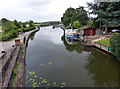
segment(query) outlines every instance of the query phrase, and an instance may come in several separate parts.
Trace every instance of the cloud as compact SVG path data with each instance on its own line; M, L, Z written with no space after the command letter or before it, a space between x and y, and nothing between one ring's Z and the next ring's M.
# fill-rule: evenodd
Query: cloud
M60 20L60 19L62 15L65 11L67 8L72 7L76 8L80 6L85 6L87 1L89 1L87 0L3 0L1 1L0 10L0 18L3 18L4 17L9 19L12 20L16 19L22 21L30 20L31 19L35 21L45 21L56 20ZM94 0L89 0L90 1L88 2L92 1Z

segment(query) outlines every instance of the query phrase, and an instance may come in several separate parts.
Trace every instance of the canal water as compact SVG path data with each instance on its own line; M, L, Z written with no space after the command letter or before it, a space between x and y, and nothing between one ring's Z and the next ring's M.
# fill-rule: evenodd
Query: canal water
M50 27L43 27L37 32L31 35L31 36L28 42L28 46L26 52L26 78L25 87L117 87L120 85L120 81L119 68L120 62L116 61L113 57L99 50L98 49L85 47L80 45L80 42L74 41L67 41L65 38L65 34L63 30L59 28L52 29L51 25Z

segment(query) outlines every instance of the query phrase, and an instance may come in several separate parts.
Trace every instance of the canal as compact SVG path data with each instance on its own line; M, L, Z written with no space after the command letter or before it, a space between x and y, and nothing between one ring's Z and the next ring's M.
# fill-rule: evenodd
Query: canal
M65 38L65 34L63 30L59 28L52 29L51 25L50 27L41 27L40 31L36 32L37 33L32 34L28 42L28 46L26 52L26 78L25 87L118 87L120 84L119 85L120 80L119 69L120 62L116 61L113 57L97 49L84 47L80 45L80 42L74 41L76 42L71 41L67 41Z

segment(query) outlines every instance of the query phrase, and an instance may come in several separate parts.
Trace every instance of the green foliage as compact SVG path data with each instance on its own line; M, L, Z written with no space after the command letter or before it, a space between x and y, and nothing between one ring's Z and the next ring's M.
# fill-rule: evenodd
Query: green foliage
M15 69L14 67L13 73L13 77L15 77L16 76L19 64L19 62L16 62Z
M27 23L29 23L29 27L26 27L26 24L21 22L16 21L18 20L11 21L6 19L7 18L3 18L1 19L2 23L2 32L3 30L2 35L2 39L0 41L8 41L18 36L18 34L16 33L21 32L25 32L35 29L35 26L33 21L31 20Z
M70 8L67 9L63 15L63 17L61 17L61 19L62 23L66 26L71 26L72 25L74 21L79 21L82 25L86 25L88 21L87 11L83 9L85 8L81 7L75 9L70 7Z
M17 29L21 28L22 23L21 22L17 22L17 20L14 20L13 22Z
M16 28L16 26L10 21L6 21L6 22L2 24L2 29L4 32L5 33L9 32L11 30L15 30Z
M78 21L74 21L73 24L73 28L78 29L80 26L80 22Z
M90 19L87 23L88 28L89 27L93 27L94 25L93 21L91 20Z
M120 59L120 33L113 33L110 39L110 46L112 54Z
M110 39L108 38L109 39L101 40L100 40L95 43L99 43L105 45L110 45Z
M35 29L35 26L29 27L31 26L24 28L22 28L23 32L27 32L31 30Z
M10 21L5 18L2 18L1 21L3 23L8 22L6 21Z
M26 28L26 24L24 22L22 25L23 28Z
M31 20L29 20L29 26L32 27L34 26L34 22Z
M88 6L90 10L91 10L93 11L89 13L92 14L93 14L97 16L94 20L96 21L94 22L98 22L99 21L101 25L109 26L114 25L119 25L120 21L120 8L117 8L120 6L120 2L98 2L94 3L88 3Z
M15 31L19 32L23 32L23 30L24 29L20 28Z
M11 39L17 37L17 32L15 30L11 30L5 34L2 35L2 41L6 41Z

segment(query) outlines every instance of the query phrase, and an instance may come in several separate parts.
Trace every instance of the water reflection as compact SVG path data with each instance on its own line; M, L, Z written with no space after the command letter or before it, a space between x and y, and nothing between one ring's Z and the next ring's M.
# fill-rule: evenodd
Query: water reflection
M64 46L65 44L66 50L68 50L69 52L76 51L78 53L82 53L82 46L81 46L79 41L73 41L69 40L67 41L65 37L65 30L62 31L64 32L62 38L61 36L61 41L62 39ZM68 44L71 42L73 44Z
M65 39L65 32L58 28L53 30L49 27L45 27L47 28L41 28L41 30L36 33L32 35L29 41L29 45L26 52L26 65L27 63L26 70L29 71L34 71L38 76L42 76L43 77L49 82L55 82L60 83L65 81L66 83L67 81L67 87L101 87L106 86L108 87L113 86L117 87L120 80L118 80L119 78L119 72L120 72L119 68L118 67L120 63L115 60L114 59L114 58L95 49L86 47L80 45L80 42L76 41L70 41L70 42ZM35 78L37 82L42 82L38 80L40 79ZM26 86L32 86L28 84L27 84ZM44 63L44 66L41 66L41 64L43 65Z
M105 55L101 52L99 50L93 49L95 50L92 50L90 55L89 56L87 60L90 61L85 65L85 69L87 69L89 73L89 76L91 76L91 79L94 80L95 85L100 87L101 86L105 86L114 87L118 86L119 73L118 69L119 63L117 62L116 61L113 57L111 59L111 56L107 55Z
M30 37L30 40L34 40L34 39L36 32L34 33L32 33Z

